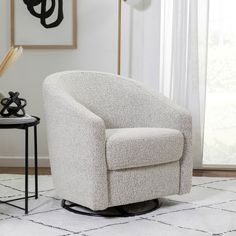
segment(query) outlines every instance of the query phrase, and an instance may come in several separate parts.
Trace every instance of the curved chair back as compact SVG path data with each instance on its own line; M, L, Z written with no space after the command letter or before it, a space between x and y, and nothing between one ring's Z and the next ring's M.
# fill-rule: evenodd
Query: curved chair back
M139 127L157 125L157 116L160 116L158 106L160 97L155 95L136 81L110 74L94 72L73 71L71 72L66 72L58 73L48 77L47 81L55 84L57 89L61 88L62 90L67 92L80 103L97 115L103 119L107 128ZM153 120L154 123L150 122Z

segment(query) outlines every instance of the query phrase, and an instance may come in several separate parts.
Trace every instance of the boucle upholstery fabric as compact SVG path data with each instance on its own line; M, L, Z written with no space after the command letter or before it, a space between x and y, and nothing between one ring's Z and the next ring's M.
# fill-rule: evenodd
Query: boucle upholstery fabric
M141 202L147 200L155 199L166 196L175 194L179 192L179 176L180 172L179 165L179 161L172 163L140 168L135 168L126 170L108 171L109 193L109 205L112 206L127 204L135 202Z
M191 188L192 170L191 143L191 117L189 113L172 103L162 95L158 95L151 91L145 88L139 83L133 80L109 74L96 72L90 72L72 71L59 73L50 76L45 80L43 88L44 100L48 134L49 153L53 177L56 189L60 197L85 206L95 210L101 210L109 207L109 194L111 182L115 186L114 180L110 182L108 174L105 152L105 144L106 140L105 133L105 129L143 127L176 129L182 133L184 137L184 147L183 154L179 162L179 189L174 192L181 194L189 192ZM172 187L172 183L166 182L166 188ZM158 179L155 179L157 174L153 176L158 187ZM145 188L145 186L138 186L138 188ZM121 189L116 189L116 191L124 191Z
M45 109L48 128L48 141L50 161L55 188L59 196L64 199L81 204L94 210L106 209L108 205L107 172L105 157L105 126L103 120L87 109L62 90L56 84L50 83L53 81L47 80L44 85L44 91Z
M154 128L123 128L119 129L106 129L106 158L107 162L108 170L117 170L138 167L142 167L172 162L179 160L182 156L183 150L183 142L184 142L182 133L180 131L172 129Z

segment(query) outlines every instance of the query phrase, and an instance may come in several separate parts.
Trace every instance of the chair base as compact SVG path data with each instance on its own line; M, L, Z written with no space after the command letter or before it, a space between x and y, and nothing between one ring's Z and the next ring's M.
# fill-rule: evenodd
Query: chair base
M144 202L126 205L122 206L112 207L102 211L93 211L88 208L82 206L78 204L76 204L66 200L62 200L61 206L65 209L71 212L82 215L98 217L128 217L137 216L149 213L156 210L161 206L158 199L147 201ZM80 208L78 209L75 208Z

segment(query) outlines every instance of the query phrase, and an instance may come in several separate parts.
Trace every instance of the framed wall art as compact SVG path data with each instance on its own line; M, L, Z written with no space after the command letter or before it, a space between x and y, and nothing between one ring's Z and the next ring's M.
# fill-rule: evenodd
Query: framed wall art
M24 48L39 49L70 49L77 48L77 0L11 0L11 45L15 47L20 46Z

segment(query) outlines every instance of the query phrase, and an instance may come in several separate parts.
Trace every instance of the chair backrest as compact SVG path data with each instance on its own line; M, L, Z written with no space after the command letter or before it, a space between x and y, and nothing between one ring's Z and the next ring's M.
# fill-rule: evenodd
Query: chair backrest
M157 109L153 108L158 104L158 96L155 95L139 83L131 79L128 79L114 75L105 73L95 72L72 71L70 72L63 72L55 74L49 77L48 80L54 80L53 83L57 83L59 87L66 91L80 103L104 120L106 128L138 127L150 126L150 116L157 116Z

